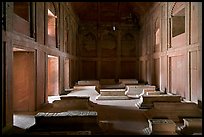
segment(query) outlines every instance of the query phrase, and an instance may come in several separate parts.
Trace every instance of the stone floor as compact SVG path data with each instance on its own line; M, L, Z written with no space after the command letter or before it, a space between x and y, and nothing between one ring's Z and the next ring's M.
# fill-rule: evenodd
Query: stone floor
M148 122L144 115L142 113L135 105L135 102L139 99L119 100L96 100L96 96L100 94L93 89L77 89L68 94L62 96L88 96L90 97L90 101L94 104L94 109L98 112L98 116L100 121L100 126L102 126L104 130L104 132L110 132L114 134L115 134L115 132L123 134L145 134L142 130L148 127ZM29 112L31 113L24 112L26 113L23 112L19 113L15 113L13 119L14 117L14 126L21 129L26 129L30 127L35 124L35 122L34 115L38 112ZM46 110L49 110L49 108L51 104L54 100L60 100L60 96L52 96L48 98L49 105L38 111ZM111 123L111 128L106 129L107 125L110 125Z
M139 109L135 104L141 100L132 98L125 100L96 100L96 98L99 94L98 92L93 89L78 89L73 91L66 95L61 95L64 96L88 96L91 103L92 109L98 113L99 125L102 129L102 133L108 135L118 135L116 134L123 135L145 135L150 134L147 129L148 129L149 125L148 124L148 120L145 115L145 109ZM18 133L16 134L23 133L28 128L34 125L35 123L34 115L38 113L36 112L23 112L21 113L15 113L13 118L14 118L13 124L15 128L13 130L13 134ZM91 133L88 131L68 132L69 131L63 132L56 132L52 131L54 132L44 132L46 133L41 132L40 134L51 135L61 134L66 135L70 135L78 134L86 135ZM52 106L52 102L55 100L60 100L60 96L52 96L48 98L48 100L49 104L45 106L45 107L38 111L45 111L43 112L49 111Z

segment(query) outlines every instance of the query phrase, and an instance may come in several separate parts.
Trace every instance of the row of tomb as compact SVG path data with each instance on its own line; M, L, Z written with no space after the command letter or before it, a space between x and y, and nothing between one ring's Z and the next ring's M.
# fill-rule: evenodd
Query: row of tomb
M138 108L147 119L148 123L148 127L143 129L143 134L154 135L154 134L159 135L159 134L174 135L181 134L183 135L202 134L202 111L196 103L188 101L184 101L180 95L176 95L162 91L157 91L155 86L146 84L139 83L136 79L121 79L117 82L113 79L103 79L99 81L97 80L82 80L77 82L73 88L66 90L68 94L77 90L87 89L94 90L98 92L98 96L95 96L95 100L135 100L135 107ZM118 130L111 128L114 124L109 121L100 120L98 117L98 112L94 106L97 105L94 101L90 99L90 96L63 96L63 95L59 98L62 100L57 100L53 102L52 109L46 112L40 112L35 115L36 124L27 131L31 132L36 131L48 131L53 130L57 132L61 131L63 126L63 130L76 131L73 133L81 132L77 134L87 134L91 135L98 134L119 134ZM120 133L123 134L128 134L126 133Z

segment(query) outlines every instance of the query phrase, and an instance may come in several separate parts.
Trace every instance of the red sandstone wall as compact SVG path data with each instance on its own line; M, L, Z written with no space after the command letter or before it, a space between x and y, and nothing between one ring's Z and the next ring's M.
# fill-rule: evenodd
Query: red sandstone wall
M48 57L48 61L47 76L48 81L47 86L47 88L48 96L59 95L59 62L57 57Z
M142 27L140 31L140 45L142 45L140 49L141 53L140 60L140 76L141 80L147 80L149 84L154 84L162 90L166 88L170 92L182 95L185 99L193 101L198 103L198 100L202 100L200 96L202 96L201 79L200 75L202 74L201 67L201 55L200 46L202 40L200 36L201 36L201 26L201 19L197 18L201 14L199 9L201 9L200 3L192 2L193 3L183 2L182 3L176 2L171 2L167 3L159 3L155 4L152 8L146 15L142 17ZM172 35L178 30L172 30L176 28L181 29L183 28L177 28L181 22L177 22L177 19L173 19L174 16L185 16L184 24L180 24L180 27L185 27L182 34L175 36ZM155 41L156 36L155 27L159 23L160 34L161 38L159 41L159 46L160 47L155 47ZM155 48L157 49L155 52ZM145 66L145 62L147 63ZM145 73L147 76L146 78Z
M35 83L35 79L34 60L34 54L31 52L14 52L13 61L13 107L15 112L18 111L34 111L35 109Z
M79 79L96 79L109 78L113 79L124 78L134 78L139 79L139 65L138 61L139 53L139 43L138 30L132 29L132 27L125 26L121 26L117 31L113 31L104 27L98 28L100 31L93 25L82 24L83 30L79 30L78 51L78 56L80 56L80 66L79 75L80 73Z
M47 101L45 92L46 80L46 72L45 65L46 61L45 54L43 51L38 51L37 54L37 97L36 95L37 99L37 109L41 107L42 105L42 104L46 103L46 99Z

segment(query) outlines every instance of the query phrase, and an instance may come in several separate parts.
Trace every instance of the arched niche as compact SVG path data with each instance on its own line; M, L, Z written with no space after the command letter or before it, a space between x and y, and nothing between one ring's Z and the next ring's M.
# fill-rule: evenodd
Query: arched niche
M171 47L181 47L185 45L186 37L186 32L185 30L186 26L185 19L186 21L185 12L185 2L175 2L172 8L171 15Z
M13 29L14 31L25 35L30 36L31 23L30 22L30 3L28 2L14 2L13 5L13 13L14 11L13 18Z
M156 18L154 28L154 50L153 48L154 52L158 52L160 49L160 43L161 39L160 41L161 37L160 31L161 33L160 28L160 22L159 18L160 17Z
M57 15L56 8L53 2L49 2L48 5L47 17L48 21L47 19L48 25L48 45L52 46L57 47L56 37L57 27Z

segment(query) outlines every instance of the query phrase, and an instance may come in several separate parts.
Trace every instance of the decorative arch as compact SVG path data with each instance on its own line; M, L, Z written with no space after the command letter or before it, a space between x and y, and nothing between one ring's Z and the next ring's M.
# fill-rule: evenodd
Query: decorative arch
M172 5L171 16L171 36L174 37L175 37L181 34L185 33L185 2L175 2L173 6Z
M185 8L185 2L174 2L173 7L172 5L171 16L173 16L180 10L184 8Z

